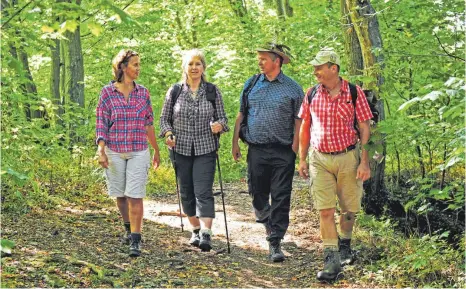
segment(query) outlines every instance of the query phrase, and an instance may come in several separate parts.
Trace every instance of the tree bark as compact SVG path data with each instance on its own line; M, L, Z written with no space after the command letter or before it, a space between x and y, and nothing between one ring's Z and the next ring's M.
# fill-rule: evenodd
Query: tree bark
M365 83L358 83L365 91L368 101L374 104L379 112L378 122L384 119L384 109L383 102L379 100L375 100L380 86L383 82L381 71L383 67L383 54L375 55L373 51L378 48L381 50L382 46L382 42L377 19L375 15L375 11L368 0L341 0L342 23L343 25L345 41L345 50L349 60L348 67L351 75L359 75L363 74L370 77L375 80ZM363 204L366 212L378 215L382 213L384 204L388 200L384 183L385 157L380 162L372 160L370 161L371 171L371 179L364 184L365 193ZM386 154L386 145L382 137L374 140L374 135L371 139L371 143L376 142L382 145L383 151L377 153Z

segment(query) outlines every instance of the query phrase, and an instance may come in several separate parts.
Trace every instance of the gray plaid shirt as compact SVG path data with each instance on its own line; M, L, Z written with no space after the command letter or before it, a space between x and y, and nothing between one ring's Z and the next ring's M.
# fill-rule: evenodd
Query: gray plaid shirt
M216 113L211 102L206 99L206 84L202 82L197 93L197 98L193 99L188 85L184 83L180 94L173 107L172 102L171 93L173 86L167 91L160 118L160 137L162 137L170 130L176 137L176 144L175 148L177 153L191 157L192 147L194 144L194 156L203 155L216 150L218 141L216 136L211 131L210 125L214 120L214 112L217 117L219 122L223 127L222 133L229 130L227 123L228 121L224 110L224 106L221 93L216 86ZM173 124L169 122L172 117Z

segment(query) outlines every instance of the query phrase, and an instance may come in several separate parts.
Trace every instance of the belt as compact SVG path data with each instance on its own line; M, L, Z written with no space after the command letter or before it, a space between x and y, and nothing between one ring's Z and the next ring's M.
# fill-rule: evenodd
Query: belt
M249 143L249 146L261 148L291 148L291 143L290 145L286 145L279 143L269 143L261 144Z
M330 152L320 152L324 154L336 155L349 152L350 151L355 149L356 148L356 144L355 146L354 144L349 146L345 149L340 151Z

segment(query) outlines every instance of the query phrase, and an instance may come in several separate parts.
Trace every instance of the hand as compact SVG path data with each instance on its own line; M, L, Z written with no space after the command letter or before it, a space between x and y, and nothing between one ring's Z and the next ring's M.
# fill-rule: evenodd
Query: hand
M214 122L209 126L211 126L211 130L213 134L215 134L220 133L223 129L223 125L218 122Z
M175 146L176 142L176 136L175 136L172 134L171 134L165 138L165 142L168 147L173 148Z
M160 161L160 155L158 150L155 150L154 153L152 162L154 170L155 170L159 167Z
M300 160L298 168L298 171L300 175L302 178L306 179L310 176L309 175L308 165L306 161Z
M242 157L240 149L238 144L233 144L232 147L232 154L235 161L238 162L241 157Z
M363 163L361 162L358 167L357 170L357 174L356 178L359 179L361 179L363 182L369 179L371 174L370 168L368 163Z
M98 156L98 161L99 163L102 167L107 169L109 164L108 162L108 158L105 152L101 151L102 152L98 152L99 158Z
M298 153L299 145L299 144L300 143L296 142L297 143L293 142L292 147L293 152L296 154Z

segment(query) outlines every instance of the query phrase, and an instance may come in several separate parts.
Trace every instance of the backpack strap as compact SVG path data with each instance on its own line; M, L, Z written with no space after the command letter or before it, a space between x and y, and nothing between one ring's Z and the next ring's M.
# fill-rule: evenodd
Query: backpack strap
M353 84L348 82L349 87L352 100L352 102L354 109L354 126L359 136L359 129L356 114L356 103L358 95L357 89L356 85Z
M320 84L318 84L316 85L310 89L308 91L307 96L308 100L308 104L311 105L311 103L316 93L318 88L319 88Z
M206 99L211 102L212 105L214 110L214 121L218 121L218 117L216 109L216 97L217 97L215 85L209 82L206 82Z
M174 84L171 91L171 112L172 112L170 116L170 124L173 125L173 109L176 102L181 93L183 85L178 83L176 84Z
M251 91L257 82L261 74L255 74L249 84L243 91L242 99L243 109L243 116L247 115L247 110L248 106L247 104L248 96Z

